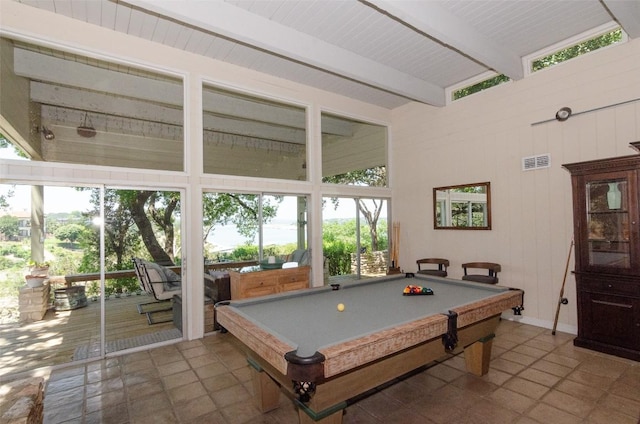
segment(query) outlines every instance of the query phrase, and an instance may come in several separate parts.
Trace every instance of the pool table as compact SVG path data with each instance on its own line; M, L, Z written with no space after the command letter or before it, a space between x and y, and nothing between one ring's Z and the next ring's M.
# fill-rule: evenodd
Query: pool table
M423 275L401 274L324 287L313 288L244 300L220 302L215 307L219 324L239 341L253 370L253 378L256 401L264 413L278 406L280 390L285 389L294 399L298 407L300 423L340 423L348 400L433 361L463 351L468 372L483 376L488 370L492 340L502 312L512 309L518 315L523 305L523 291L505 287ZM432 294L408 295L404 293L408 285L431 289ZM338 304L344 304L344 310L339 311Z

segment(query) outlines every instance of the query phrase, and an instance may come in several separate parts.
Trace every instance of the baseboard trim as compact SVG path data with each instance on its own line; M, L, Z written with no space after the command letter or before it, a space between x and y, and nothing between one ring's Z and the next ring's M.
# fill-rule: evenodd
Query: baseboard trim
M553 328L553 322L551 321L538 319L522 315L520 316L516 316L511 313L506 312L502 314L502 319L517 322L524 324L531 325L552 330ZM577 326L573 326L565 324L559 323L557 324L556 331L570 334L577 335Z

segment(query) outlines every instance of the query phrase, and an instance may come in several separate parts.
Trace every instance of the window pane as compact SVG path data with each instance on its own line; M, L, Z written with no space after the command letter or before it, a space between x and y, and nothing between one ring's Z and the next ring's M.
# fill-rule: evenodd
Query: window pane
M505 82L510 81L510 78L502 74L501 74L462 88L457 90L453 91L452 96L452 100L456 100L476 93L496 86Z
M297 180L306 180L306 112L304 108L204 85L203 90L203 165L205 173Z
M366 123L325 113L321 114L322 137L322 170L323 182L329 183L364 186L387 187L387 127Z
M630 232L628 202L628 185L626 179L616 179L607 181L599 181L588 183L586 188L588 212L587 216L589 248L589 265L622 268L627 268L631 267L630 258Z
M205 193L203 198L204 236L204 253L206 262L226 262L255 261L271 256L275 256L284 261L294 250L307 248L307 204L305 196L287 195L264 195L240 193Z
M389 251L387 207L387 201L382 199L323 197L323 253L325 260L325 267L329 282L338 282L344 280L384 275L389 267Z
M531 65L531 70L534 72L550 67L573 58L622 41L622 29L618 29L611 32L590 39L555 52L551 54L533 61Z
M305 196L280 196L264 195L263 214L266 207L277 208L276 215L263 224L263 257L272 256L284 256L283 259L288 260L295 260L287 257L295 250L305 250L307 247L307 223L306 200ZM310 265L311 256L307 255L303 258L303 265Z
M225 193L212 193L203 194L203 225L204 255L207 262L238 261L259 260L258 248L260 196L255 194Z
M145 70L2 38L0 42L3 58L1 70L3 89L0 93L0 102L10 106L0 108L4 124L0 132L30 160L179 171L183 171L183 85L180 79ZM3 60L11 54L13 60Z

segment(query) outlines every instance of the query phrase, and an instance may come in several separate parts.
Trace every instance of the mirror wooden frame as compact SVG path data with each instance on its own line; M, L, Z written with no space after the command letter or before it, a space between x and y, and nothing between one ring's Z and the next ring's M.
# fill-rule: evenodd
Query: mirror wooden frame
M481 182L477 183L465 184L433 188L433 215L434 229L474 230L491 230L491 203L490 182ZM450 203L451 199L451 193L459 193L461 197L473 203L486 205L484 209L484 217L482 225L454 225L451 216L448 217L447 222L442 223L442 218L439 214L438 207L439 203L443 200ZM474 202L472 197L487 194L485 198L480 199L480 201ZM472 191L464 191L475 187L478 188L476 192Z

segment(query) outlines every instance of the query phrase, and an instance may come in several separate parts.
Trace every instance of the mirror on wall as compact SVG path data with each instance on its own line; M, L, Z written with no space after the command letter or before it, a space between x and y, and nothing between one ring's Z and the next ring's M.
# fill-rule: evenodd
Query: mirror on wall
M472 229L487 230L491 229L491 207L490 182L483 182L481 183L476 183L434 188L433 191L434 213L434 229Z

